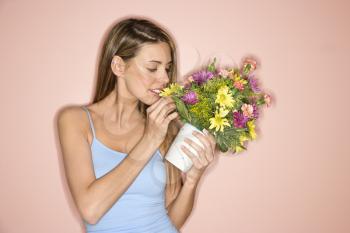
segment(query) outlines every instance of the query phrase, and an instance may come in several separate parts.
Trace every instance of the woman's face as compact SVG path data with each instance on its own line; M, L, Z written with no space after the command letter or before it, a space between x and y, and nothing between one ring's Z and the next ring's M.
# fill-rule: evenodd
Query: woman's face
M157 43L145 43L140 49L137 55L133 58L128 61L128 66L124 73L124 79L126 88L130 94L136 97L142 102L148 105L150 105L160 98L157 94L151 91L151 89L161 89L165 87L169 83L170 79L169 74L172 63L171 58L171 52L170 48L168 44L164 42Z

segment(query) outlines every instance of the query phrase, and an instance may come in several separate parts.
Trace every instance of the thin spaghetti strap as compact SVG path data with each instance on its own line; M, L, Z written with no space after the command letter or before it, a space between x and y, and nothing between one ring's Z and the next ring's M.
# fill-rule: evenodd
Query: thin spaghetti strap
M89 111L86 106L82 106L82 107L87 113L90 125L91 131L92 129L93 136L95 139L95 131L93 123L92 118Z

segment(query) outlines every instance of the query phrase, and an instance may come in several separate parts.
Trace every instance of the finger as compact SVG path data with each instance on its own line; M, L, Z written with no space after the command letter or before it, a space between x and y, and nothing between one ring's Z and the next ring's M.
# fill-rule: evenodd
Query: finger
M194 141L189 138L185 138L184 142L188 144L190 146L197 151L199 159L199 160L203 166L204 166L208 165L208 161L206 155L207 153L206 148L204 148Z
M176 110L176 106L175 103L169 103L164 106L156 117L156 121L163 122L167 116L175 110Z
M216 140L213 134L212 134L207 130L206 129L207 135L212 143L213 144L215 145L216 144Z
M159 113L162 109L167 107L170 106L175 105L176 107L174 100L170 97L163 97L164 101L159 105L155 111L156 111L156 114L160 114Z
M164 124L168 125L170 121L174 119L178 116L178 112L174 112L170 114L164 119L163 124Z
M159 104L158 102L154 108L150 110L152 114L153 113L156 117L158 115L160 111L165 105L169 103L174 102L172 98L170 97L162 97L161 99L160 97ZM153 106L154 105L150 106L153 107Z
M211 135L208 131L206 137L208 139L211 146L212 155L214 156L215 155L216 141L216 140L213 135Z
M196 137L204 144L206 148L211 150L212 151L213 151L213 147L211 142L207 136L205 136L202 134L198 132L194 131L192 134Z
M149 113L153 112L156 107L157 109L157 107L164 99L165 98L161 98L158 100L146 109L147 112Z
M149 115L151 116L151 118L155 119L159 118L160 114L162 114L161 116L163 117L162 119L161 122L163 119L164 117L164 113L165 112L161 113L162 110L166 108L167 109L168 109L167 105L171 103L172 102L168 99L166 99L164 98L162 102L157 106L157 108L152 111Z
M211 134L208 130L204 129L206 136L210 142L212 150L213 155L215 155L216 145L217 144L216 141L215 137Z
M191 160L194 166L199 169L202 167L201 163L196 155L183 145L181 145L181 149Z
M202 134L198 133L196 136L203 140L202 141L206 142L207 149L205 154L207 161L211 162L213 160L214 156L214 152L216 144L216 143L215 139L213 143L213 141L210 137L209 135L203 136Z

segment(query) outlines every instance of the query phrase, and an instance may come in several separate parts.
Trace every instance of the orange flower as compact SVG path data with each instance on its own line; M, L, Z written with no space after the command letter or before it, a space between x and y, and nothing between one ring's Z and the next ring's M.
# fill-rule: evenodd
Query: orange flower
M246 74L249 74L253 72L257 67L257 61L255 59L251 58L247 58L249 57L245 58L243 62L242 71L246 71ZM247 67L247 65L250 65L250 68Z

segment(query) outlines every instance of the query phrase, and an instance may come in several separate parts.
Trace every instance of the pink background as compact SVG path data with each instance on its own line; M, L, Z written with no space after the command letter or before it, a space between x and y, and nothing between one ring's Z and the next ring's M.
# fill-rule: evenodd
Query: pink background
M350 154L348 149L349 127L349 82L350 27L349 2L345 0L231 1L218 0L205 3L201 1L62 1L35 1L1 0L0 5L0 60L1 94L0 233L37 233L41 232L60 233L71 233L84 232L66 184L58 142L56 124L57 113L62 107L72 104L82 105L90 101L95 83L97 55L103 36L110 25L122 17L132 15L149 17L169 29L178 44L180 68L180 73L184 75L197 66L206 62L209 57L216 56L223 62L239 63L243 55L252 54L261 59L261 67L256 74L264 88L272 93L275 101L271 108L267 108L259 122L259 138L249 145L249 151L235 157L222 157L208 169L198 188L194 209L181 232L290 233L331 232L343 233L350 232Z

